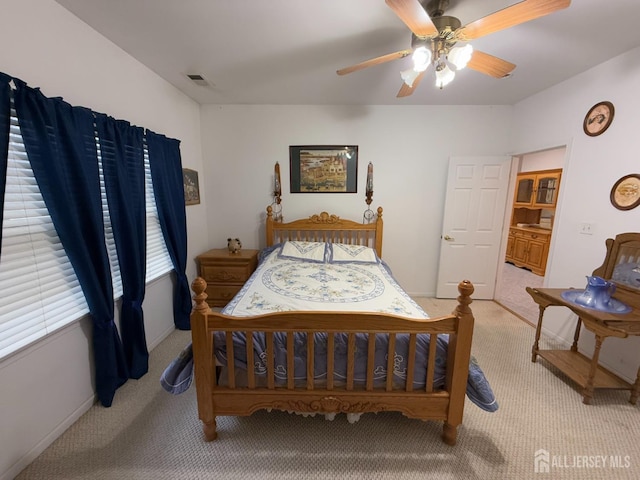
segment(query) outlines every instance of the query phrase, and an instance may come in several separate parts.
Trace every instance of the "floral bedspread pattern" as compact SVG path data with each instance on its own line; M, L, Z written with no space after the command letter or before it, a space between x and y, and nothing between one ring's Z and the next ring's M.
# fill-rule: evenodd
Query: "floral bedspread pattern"
M254 274L230 303L221 312L233 316L248 316L277 311L308 310L332 310L337 311L354 310L398 314L412 318L428 318L427 314L419 307L397 283L383 263L319 263L279 257L279 250L275 249L263 261Z

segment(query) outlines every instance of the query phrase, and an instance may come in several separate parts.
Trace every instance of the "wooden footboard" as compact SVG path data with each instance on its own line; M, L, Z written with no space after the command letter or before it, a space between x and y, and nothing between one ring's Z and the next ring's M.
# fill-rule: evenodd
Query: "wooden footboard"
M247 415L259 409L276 409L303 412L349 413L397 411L411 418L440 420L444 422L442 439L451 446L456 443L457 427L462 421L474 323L473 315L469 306L474 288L469 280L459 283L458 305L451 315L423 320L409 319L387 314L342 312L282 312L250 317L230 317L211 311L206 302L206 281L198 277L192 284L195 303L191 318L195 378L199 414L207 440L216 439L216 416ZM258 380L252 362L247 362L246 383L236 384L234 363L228 362L228 379L226 383L219 382L215 358L214 332L227 332L225 348L229 358L233 358L234 346L230 332L242 332L249 339L257 332L266 336L266 376ZM376 335L388 335L388 373L393 371L395 340L401 333L409 336L406 383L400 388L392 382L392 375L388 375L383 385L374 382L374 350ZM418 390L413 387L413 373L416 365L415 354L418 335L429 335L430 345L435 345L438 335L449 334L446 367L446 379L442 388L434 389L433 384L437 349L429 348L426 372L426 386ZM344 334L348 337L346 380L338 383L333 380L334 364L333 355L328 355L326 381L320 385L313 381L315 334L327 334L327 352L334 352L334 334ZM286 333L287 379L283 382L276 380L273 358L273 334ZM307 380L301 383L293 379L294 334L306 334L306 357ZM355 351L355 335L368 334L366 381L361 384L354 381ZM254 358L253 342L246 342L246 358Z

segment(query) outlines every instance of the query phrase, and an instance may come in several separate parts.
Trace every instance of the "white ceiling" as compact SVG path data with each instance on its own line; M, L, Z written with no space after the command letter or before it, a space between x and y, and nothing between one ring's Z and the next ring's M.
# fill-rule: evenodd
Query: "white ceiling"
M439 91L427 76L411 97L395 98L401 84L399 72L405 68L410 58L396 60L342 76L336 74L337 69L410 47L411 32L382 0L55 0L61 5L200 104L452 105L510 105L640 45L640 0L573 0L570 7L547 16L474 40L473 47L518 65L510 78L496 79L469 69L461 70L450 85ZM517 2L513 0L451 0L446 14L458 17L463 25ZM212 86L196 86L186 74L202 74Z

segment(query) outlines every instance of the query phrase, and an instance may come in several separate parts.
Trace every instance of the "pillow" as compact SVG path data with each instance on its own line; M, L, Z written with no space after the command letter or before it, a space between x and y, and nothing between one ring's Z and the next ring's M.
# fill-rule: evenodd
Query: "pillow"
M277 250L278 254L281 249L283 244L281 243L276 243L276 244L266 247L263 248L259 251L258 256L258 263L259 265L273 252Z
M278 255L279 258L292 259L297 259L312 262L321 263L325 263L326 247L326 242L286 241L283 245Z
M378 263L378 258L376 252L371 247L359 245L353 245L337 243L329 244L330 253L329 258L329 263Z

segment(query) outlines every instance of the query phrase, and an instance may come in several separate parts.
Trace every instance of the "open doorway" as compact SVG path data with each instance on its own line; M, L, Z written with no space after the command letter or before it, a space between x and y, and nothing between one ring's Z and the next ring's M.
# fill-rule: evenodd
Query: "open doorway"
M501 258L498 270L495 299L500 304L528 322L533 323L537 321L539 311L538 307L525 290L526 286L537 287L543 286L552 235L556 204L560 187L566 147L559 147L552 149L524 154L516 156L517 175L513 198L509 205L508 241L505 257Z

